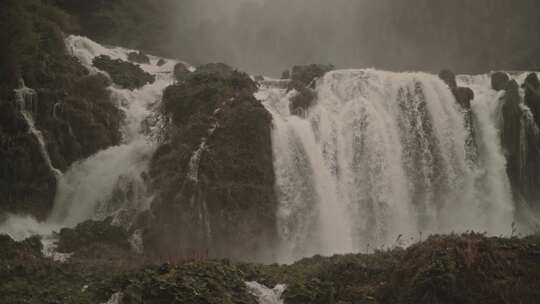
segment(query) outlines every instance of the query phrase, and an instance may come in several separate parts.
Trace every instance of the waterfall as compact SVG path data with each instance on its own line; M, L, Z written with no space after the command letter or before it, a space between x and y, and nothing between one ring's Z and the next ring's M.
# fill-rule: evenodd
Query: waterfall
M480 144L480 160L473 164L467 157L467 131L463 113L447 86L435 76L422 73L395 73L371 70L343 70L328 73L318 81L316 103L303 118L292 115L288 109L290 96L282 89L263 86L257 97L261 99L273 117L274 124L273 137L274 163L276 174L276 189L279 202L278 213L278 229L281 239L281 260L288 261L316 253L327 254L355 251L367 251L393 245L399 240L417 241L421 234L463 232L468 230L485 231L494 234L509 233L512 221L513 204L507 179L490 96L481 96L472 103Z
M34 117L37 113L38 101L36 92L33 89L26 87L22 79L20 88L15 90L15 99L19 107L21 115L22 115L28 125L29 131L36 139L38 141L40 152L46 164L57 180L61 179L62 172L53 166L50 156L46 147L46 143L40 130L35 125L35 119Z
M141 125L153 112L161 100L163 91L173 80L172 72L177 61L167 60L166 64L159 66L155 65L160 58L150 56L150 64L140 64L142 69L156 76L156 81L152 84L148 84L139 89L131 91L113 86L109 87L112 99L119 108L124 111L126 119L122 129L123 137L123 143L118 146L111 147L71 166L60 182L59 189L50 221L61 223L68 225L74 225L88 219L99 219L126 209L143 210L148 208L150 200L145 188L144 173L147 169L149 161L156 147L155 143L147 138ZM74 56L93 73L101 72L92 66L93 58L100 55L107 55L114 59L127 60L127 55L131 50L120 48L106 48L86 38L77 36L69 36L65 41ZM122 191L122 187L126 188L135 193L122 202L113 202L115 191Z
M249 292L253 295L257 297L259 304L283 304L281 297L287 286L281 284L277 285L272 289L265 286L256 282L245 282Z
M140 65L143 70L156 76L156 81L139 89L131 91L112 86L108 87L114 104L125 113L125 120L122 128L123 140L121 144L101 151L90 157L75 163L62 175L57 173L58 183L54 206L50 217L45 223L38 223L34 218L11 216L0 225L0 232L8 234L18 240L33 234L48 235L62 227L73 226L88 219L101 219L111 215L115 216L115 223L126 222L125 216L133 213L124 211L148 209L151 199L146 190L145 174L151 157L156 148L156 143L148 139L146 134L154 132L160 126L150 124L146 130L141 125L152 115L159 104L164 89L174 81L172 72L178 60L167 60L162 66L157 66L158 57L150 56L151 63ZM87 38L76 36L70 36L65 39L67 47L91 73L102 72L92 66L93 58L100 55L107 55L114 59L127 60L127 54L133 50L118 48L106 48ZM28 105L35 104L35 92L24 86L16 91L18 103L31 131L39 141L44 156L53 171L55 171L50 162L41 133L35 128L32 113Z

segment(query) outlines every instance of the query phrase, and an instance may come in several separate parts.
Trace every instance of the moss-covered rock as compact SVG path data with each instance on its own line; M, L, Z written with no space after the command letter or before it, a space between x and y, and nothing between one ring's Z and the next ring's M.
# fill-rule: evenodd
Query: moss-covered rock
M264 248L275 239L275 216L274 177L271 142L271 116L253 95L257 88L256 84L246 75L222 64L212 64L200 67L193 73L188 74L185 80L167 88L163 98L163 114L170 118L173 123L167 128L169 141L161 145L154 155L150 170L153 188L157 195L151 208L155 217L152 227L146 232L146 243L157 255L182 257L200 254L217 257L252 258L266 253Z
M5 68L0 73L0 157L11 161L0 163L0 212L28 213L43 220L51 209L56 191L56 179L41 154L39 145L35 137L29 133L27 124L21 115L15 99L14 90L18 88L21 80L36 91L35 106L32 113L36 126L41 132L54 167L64 171L74 161L88 156L99 150L118 143L121 137L119 128L123 115L111 102L106 87L108 83L104 76L89 76L87 70L76 59L66 52L62 31L71 31L74 26L73 20L63 12L42 1L34 0L17 1L9 0L0 2L0 22L5 30L1 34L7 44L0 53L0 65Z
M89 220L77 225L74 229L66 228L61 229L58 235L59 240L58 241L57 248L58 252L65 253L72 253L84 247L96 243L114 245L124 249L129 249L128 234L126 230L122 227L111 225L112 218L101 221L95 221Z
M93 65L99 69L108 73L114 83L124 88L132 90L139 88L147 84L151 84L155 81L155 77L141 69L139 66L119 59L112 59L108 56L102 55L93 59Z

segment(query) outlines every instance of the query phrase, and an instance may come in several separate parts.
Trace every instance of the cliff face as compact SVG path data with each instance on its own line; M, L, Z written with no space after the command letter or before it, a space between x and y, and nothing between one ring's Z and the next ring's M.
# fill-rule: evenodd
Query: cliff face
M271 116L253 95L258 86L246 75L221 64L211 64L200 67L193 74L186 71L183 80L165 90L163 101L163 113L171 122L166 131L168 139L155 153L150 170L153 190L157 193L152 205L153 219L145 237L145 243L157 256L181 258L195 254L241 259L266 258L264 249L275 240L275 225L276 203L274 192L274 177L271 138Z
M89 156L100 150L119 143L121 139L119 128L123 114L111 103L109 93L106 88L110 84L108 79L102 75L92 75L73 57L69 55L65 47L62 30L70 31L70 17L53 7L37 1L27 1L5 1L1 4L3 28L7 29L6 46L0 54L0 60L3 67L0 82L0 106L2 118L0 122L0 181L0 211L20 213L29 213L39 218L45 218L52 207L56 191L56 182L54 168L63 171L76 161ZM15 91L24 85L32 89L31 99L21 104ZM42 137L45 145L44 150L27 122L29 117ZM26 109L28 118L23 114ZM46 163L50 157L50 166ZM19 31L12 34L8 31Z
M501 141L507 161L506 169L513 191L514 199L517 203L517 207L518 216L527 218L532 210L538 210L539 206L540 192L540 145L538 133L539 126L537 122L540 114L537 110L538 98L535 92L536 83L535 78L537 79L536 74L530 74L522 85L525 89L525 96L523 99L519 91L519 84L513 80L507 80L504 89L504 93L502 96L502 114Z

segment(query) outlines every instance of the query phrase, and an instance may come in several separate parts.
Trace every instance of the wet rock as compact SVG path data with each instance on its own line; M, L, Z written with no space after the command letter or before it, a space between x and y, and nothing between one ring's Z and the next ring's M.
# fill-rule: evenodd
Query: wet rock
M155 80L154 76L144 71L137 65L118 59L114 60L105 55L97 56L93 61L93 65L98 68L108 73L114 83L124 88L132 90L139 88L147 84L152 84Z
M470 109L471 107L471 102L474 98L475 97L474 92L472 89L465 87L457 87L453 92L455 97L457 101L462 107L466 109Z
M452 71L448 70L442 70L438 75L440 79L444 81L448 86L452 92L458 103L465 109L470 109L471 102L474 98L474 92L472 89L465 87L457 87L456 76Z
M316 97L316 93L312 89L308 88L302 88L298 93L291 97L289 108L292 115L303 116L305 113L313 103Z
M530 73L526 78L524 82L523 86L525 90L525 104L528 106L532 113L537 126L540 127L540 82L536 73Z
M128 59L129 61L141 64L150 64L150 59L147 55L140 51L138 52L134 52L128 53Z
M491 85L493 90L500 91L505 89L508 84L510 80L510 78L507 73L503 72L496 72L491 75Z
M449 87L453 92L457 87L456 77L454 73L452 71L445 69L447 70L444 70L440 71L438 75L440 79L444 81Z
M520 188L521 165L524 160L522 160L521 147L522 112L520 107L521 99L519 93L518 83L513 80L507 84L503 98L502 112L503 120L503 126L501 134L501 141L507 160L507 172L513 189L515 190Z
M161 67L162 66L167 63L166 62L164 59L160 58L157 62L156 65Z
M160 146L153 157L150 168L151 186L156 195L152 205L152 216L151 225L144 235L145 245L158 258L183 258L195 255L202 256L252 259L266 253L264 247L275 240L275 215L274 178L271 136L271 116L260 102L253 97L258 87L247 74L239 72L223 64L210 64L198 67L195 72L187 74L185 80L165 89L162 106L163 114L170 118L171 124L166 128L168 141Z

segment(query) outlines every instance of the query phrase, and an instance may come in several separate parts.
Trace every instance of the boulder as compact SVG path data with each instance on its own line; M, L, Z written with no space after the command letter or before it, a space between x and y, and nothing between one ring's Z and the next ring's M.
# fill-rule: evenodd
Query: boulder
M493 90L500 91L505 89L507 85L510 80L510 78L507 73L503 72L496 72L491 75L491 85Z
M152 84L155 80L155 76L148 73L143 70L137 65L118 59L112 59L108 56L102 55L93 59L93 65L99 69L108 73L114 83L124 88L132 90L137 89L147 84Z
M150 64L150 58L146 55L140 51L138 52L132 52L128 53L128 59L129 61L141 64Z

